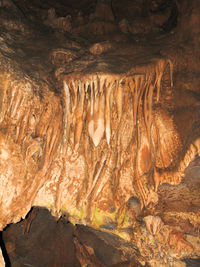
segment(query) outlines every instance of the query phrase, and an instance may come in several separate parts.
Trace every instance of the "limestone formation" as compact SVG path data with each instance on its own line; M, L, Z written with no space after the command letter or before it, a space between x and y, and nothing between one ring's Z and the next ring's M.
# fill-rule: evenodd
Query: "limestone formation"
M199 183L200 127L199 31L200 19L198 11L200 7L195 1L164 0L134 1L95 1L85 0L80 3L74 0L43 3L36 1L29 3L25 0L9 1L2 1L0 8L0 187L0 229L4 230L10 223L16 223L25 218L23 235L28 233L37 215L33 211L26 217L31 208L38 206L47 208L57 220L61 217L77 226L76 235L72 242L81 266L117 266L122 263L126 266L181 266L183 259L196 258L200 257L199 235L200 219L199 199L200 191ZM101 261L95 239L103 240L103 248L111 253L115 250L116 258ZM5 247L11 254L14 244Z

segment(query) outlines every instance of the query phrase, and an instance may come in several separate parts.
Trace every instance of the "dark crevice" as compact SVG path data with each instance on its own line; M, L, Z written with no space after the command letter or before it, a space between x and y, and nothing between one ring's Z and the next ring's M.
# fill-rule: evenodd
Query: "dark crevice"
M2 252L2 254L4 258L5 263L5 267L10 267L11 265L9 257L7 253L3 239L3 233L1 230L0 235L0 245Z
M186 263L186 267L199 267L200 265L200 258L196 258L198 259L186 259L182 260Z
M178 9L176 4L174 0L168 0L161 2L155 9L149 6L149 11L153 14L160 14L164 13L168 10L170 10L170 14L168 19L164 23L161 27L164 32L168 32L170 31L177 26L178 14Z

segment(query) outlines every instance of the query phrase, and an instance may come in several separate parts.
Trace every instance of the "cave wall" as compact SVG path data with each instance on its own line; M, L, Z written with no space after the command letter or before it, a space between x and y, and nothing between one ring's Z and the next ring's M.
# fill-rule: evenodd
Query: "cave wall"
M26 6L26 1L2 1L0 9L1 17L0 80L0 145L1 185L0 224L2 230L7 224L19 222L33 206L41 206L49 208L55 217L66 215L73 224L84 224L113 233L138 246L141 255L137 262L149 262L153 267L157 264L171 264L171 258L175 261L183 258L199 255L199 244L197 232L199 228L199 204L198 159L200 146L199 123L199 25L198 4L193 1L152 1L122 2L118 1L98 1L94 3L85 0L80 8L75 1L40 3L35 1Z

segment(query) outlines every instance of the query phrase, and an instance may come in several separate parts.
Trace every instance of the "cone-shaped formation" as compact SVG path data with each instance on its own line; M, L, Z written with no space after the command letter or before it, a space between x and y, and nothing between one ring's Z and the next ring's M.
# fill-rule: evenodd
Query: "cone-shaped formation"
M104 137L109 148L116 148L116 141L119 145L123 137L124 133L121 127L121 119L124 115L132 113L132 122L134 138L137 140L135 153L136 157L136 171L136 183L142 197L145 206L151 201L147 193L144 188L143 175L153 169L152 160L159 158L154 155L156 138L152 135L152 131L153 115L153 102L159 102L161 86L161 81L164 73L169 67L171 86L173 86L172 77L172 62L169 60L161 59L148 65L136 67L124 75L116 74L105 74L101 73L91 74L73 74L63 76L64 96L64 104L65 108L64 113L65 135L65 139L72 144L76 152L83 142L84 144L87 134L96 148L99 146ZM93 177L89 183L90 185L87 194L89 197L97 180ZM160 178L155 178L155 189L160 182ZM122 162L120 149L117 148L119 161ZM171 158L167 161L165 165L169 166Z
M127 112L126 107L126 99L125 92L129 91L128 95L131 95L133 102L132 108L133 112L134 125L136 126L139 117L139 113L143 114L149 140L150 140L150 132L152 116L152 108L154 96L154 92L156 92L156 100L159 101L162 77L168 63L169 63L170 71L171 86L173 86L172 79L172 61L162 59L154 64L140 67L134 69L126 75L116 75L108 74L106 75L101 73L84 75L76 74L64 76L64 83L65 117L66 133L69 134L71 126L73 125L74 133L74 144L75 146L79 145L83 128L85 125L85 118L86 121L88 133L96 147L98 146L105 133L106 140L108 145L110 144L112 135L111 126L112 108L116 107L119 122L123 112Z

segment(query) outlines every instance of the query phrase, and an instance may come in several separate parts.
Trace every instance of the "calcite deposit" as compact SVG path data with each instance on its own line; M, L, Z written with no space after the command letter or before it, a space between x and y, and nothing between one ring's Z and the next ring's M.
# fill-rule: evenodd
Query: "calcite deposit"
M24 0L5 0L0 3L0 202L0 227L2 231L8 231L9 245L4 244L9 257L10 247L20 246L13 237L18 234L22 240L24 234L28 233L37 215L30 209L37 206L48 208L55 220L64 220L76 225L74 229L76 235L70 239L77 258L76 264L82 266L184 266L190 258L200 258L199 228L200 224L200 131L200 81L199 77L200 55L199 51L200 23L200 4L194 1L164 0L130 1L107 0L89 1L49 1L45 3L36 0L31 2ZM111 252L116 248L120 256L111 262L108 258L102 260L96 245L96 239L106 243L102 248ZM24 219L24 233L17 230L4 230L8 225L19 222ZM11 263L17 262L20 253L15 252L11 258ZM69 241L63 250L70 246Z

